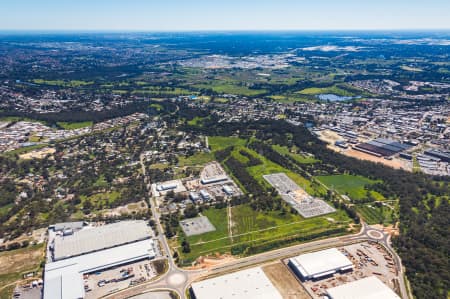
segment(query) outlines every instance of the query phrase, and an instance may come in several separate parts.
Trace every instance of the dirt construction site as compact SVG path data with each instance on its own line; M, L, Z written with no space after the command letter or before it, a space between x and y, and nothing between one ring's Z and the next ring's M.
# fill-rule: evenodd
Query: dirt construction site
M398 293L399 282L398 281L398 274L393 260L384 247L374 242L363 242L342 247L338 249L351 260L354 266L353 271L342 273L335 273L332 277L316 280L312 280L303 282L297 281L302 284L305 290L315 299L322 299L325 294L325 290L334 287L367 277L371 276L375 276L392 289Z

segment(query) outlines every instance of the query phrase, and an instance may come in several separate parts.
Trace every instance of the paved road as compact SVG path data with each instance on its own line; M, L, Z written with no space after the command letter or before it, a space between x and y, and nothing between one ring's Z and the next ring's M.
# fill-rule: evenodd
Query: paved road
M409 298L403 279L401 262L398 256L392 248L390 244L390 239L388 235L382 231L371 227L363 223L361 231L356 234L315 241L279 249L240 259L205 270L194 271L179 269L175 264L169 253L169 269L167 273L155 281L142 284L115 294L108 298L127 298L131 296L151 291L164 289L176 292L182 299L186 298L186 292L192 282L203 277L224 274L244 268L254 266L265 263L272 260L277 260L300 254L306 252L318 250L324 248L344 246L348 244L365 241L374 241L384 245L394 258L399 274L400 290L402 298ZM162 241L164 246L168 251L168 246L166 241ZM159 223L158 230L161 228Z
M344 246L348 244L365 241L374 241L379 243L385 247L391 254L394 259L399 275L399 281L401 297L405 299L410 298L405 286L401 261L395 250L391 247L390 236L383 231L379 230L368 225L363 222L359 233L351 235L325 239L301 244L283 248L239 259L205 270L186 270L178 268L174 261L168 244L164 234L160 220L160 215L156 207L156 202L150 199L150 204L153 216L155 220L158 233L158 238L168 262L168 271L156 280L132 287L126 289L106 297L108 298L121 299L156 290L170 290L178 294L181 299L186 299L186 293L191 283L196 280L206 276L224 274L241 269L246 267L255 266L272 260L281 259L324 248ZM151 182L147 182L148 188ZM150 192L148 197L152 198Z

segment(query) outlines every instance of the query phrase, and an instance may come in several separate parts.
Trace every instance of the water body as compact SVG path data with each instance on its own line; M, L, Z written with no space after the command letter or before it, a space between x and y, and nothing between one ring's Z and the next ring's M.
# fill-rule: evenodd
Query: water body
M333 102L346 101L362 98L359 96L354 97L350 96L341 96L334 94L320 94L316 96L316 97L320 99L320 100Z

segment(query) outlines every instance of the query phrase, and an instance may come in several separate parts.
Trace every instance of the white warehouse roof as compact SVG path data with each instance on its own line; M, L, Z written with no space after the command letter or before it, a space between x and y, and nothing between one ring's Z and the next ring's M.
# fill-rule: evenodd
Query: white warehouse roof
M54 260L58 260L83 254L109 248L141 240L147 239L153 236L152 230L145 221L140 220L138 221L124 221L97 227L85 228L79 231L75 231L73 235L63 236L56 236L54 242Z
M250 299L254 298L263 299L282 299L282 297L278 291L260 267L257 267L213 278L198 282L192 284L192 290L194 293L196 299Z
M44 281L44 299L71 299L84 298L83 274L98 271L112 267L148 258L150 259L155 257L154 244L153 239L142 241L124 245L79 256L70 258L55 262L45 264Z
M353 268L352 262L341 252L335 248L329 249L311 253L303 254L293 258L289 259L291 265L295 267L301 274L305 278L317 278L326 275L332 274L340 270L347 270Z
M371 276L339 286L332 288L328 289L327 292L328 296L332 299L396 299L401 299L395 292L382 282L375 276Z

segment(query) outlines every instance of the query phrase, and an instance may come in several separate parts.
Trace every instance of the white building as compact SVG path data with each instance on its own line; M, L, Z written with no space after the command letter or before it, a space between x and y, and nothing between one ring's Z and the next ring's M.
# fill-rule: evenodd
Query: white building
M75 299L84 298L85 294L83 280L83 274L92 273L121 265L146 259L151 259L155 257L154 244L153 239L148 239L130 244L99 251L46 264L44 274L44 288L43 299Z
M378 278L374 276L369 277L365 278L342 285L332 288L326 290L327 294L330 299L396 299L401 299L395 292L382 282Z
M190 290L192 298L197 299L250 299L254 298L263 299L282 299L281 295L260 267L257 267L205 280L199 282L193 283Z
M311 253L303 254L293 258L290 258L288 264L294 272L301 280L320 279L332 275L337 272L349 271L353 269L353 264L345 255L335 248L329 249Z
M44 286L43 299L73 299L84 298L85 294L83 280L83 275L146 259L153 259L156 255L155 243L152 238L154 234L145 221L123 221L98 227L87 226L69 235L64 236L61 231L54 231L55 227L49 228L49 241L48 252L50 256L44 270Z

